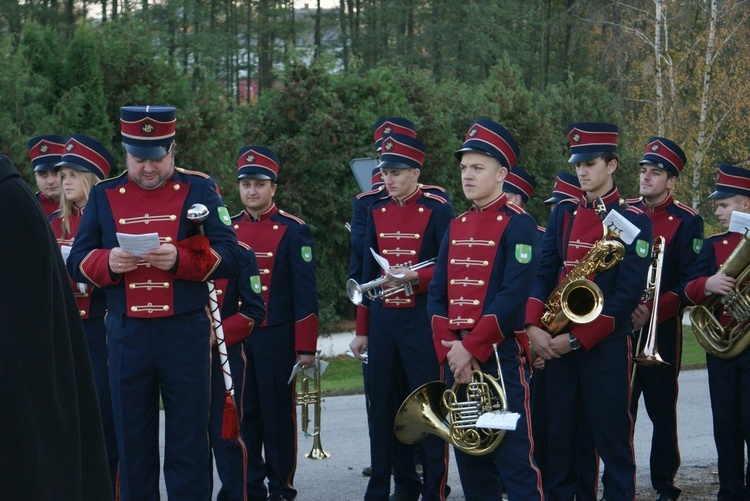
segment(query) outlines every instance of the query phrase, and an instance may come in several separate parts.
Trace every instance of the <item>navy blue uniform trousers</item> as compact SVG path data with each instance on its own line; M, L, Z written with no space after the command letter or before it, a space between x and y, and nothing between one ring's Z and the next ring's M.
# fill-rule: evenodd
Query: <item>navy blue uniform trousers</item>
M211 402L209 432L211 448L219 477L221 481L221 487L217 496L217 501L243 501L245 497L246 469L246 447L241 435L235 438L227 439L222 439L223 412L226 390L218 347L212 348L211 373ZM246 364L244 349L244 342L239 342L228 348L227 352L231 374L234 385L234 399L239 419L242 419L242 401Z
M159 397L161 393L165 414L164 476L168 495L172 499L205 501L210 498L210 466L208 441L210 360L209 349L209 319L206 311L202 309L168 317L141 319L109 314L106 321L108 338L110 377L115 428L120 456L120 491L122 500L145 501L159 499Z
M391 468L398 473L413 470L413 447L398 443L393 430L396 412L410 392L425 383L440 379L440 369L424 304L405 309L384 308L379 299L371 304L368 346L368 366L364 376L368 378L370 409L370 446L372 473L365 495L365 500L387 500L390 493ZM448 450L446 441L431 435L421 443L424 481L422 487L417 476L410 479L405 476L396 480L397 488L416 498L421 493L423 500L440 499L444 492L447 479Z
M290 322L277 325L256 328L246 340L245 351L247 362L247 372L244 393L244 407L241 432L247 448L248 461L247 474L247 500L266 500L268 493L281 495L288 499L295 499L297 492L293 485L297 456L297 432L295 394L294 383L286 384L296 361L294 343L294 324ZM268 488L264 483L268 478Z

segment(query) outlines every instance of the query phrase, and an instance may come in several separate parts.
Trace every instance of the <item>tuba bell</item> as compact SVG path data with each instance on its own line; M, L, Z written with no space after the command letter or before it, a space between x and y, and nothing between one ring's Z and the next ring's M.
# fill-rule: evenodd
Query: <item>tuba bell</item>
M480 416L487 412L507 412L508 406L500 368L496 345L494 345L498 368L498 379L477 370L472 371L470 384L462 385L455 383L450 390L443 381L433 381L420 386L407 397L398 410L394 424L394 430L397 440L407 444L415 444L432 434L451 444L457 449L467 454L477 456L491 453L499 446L505 434L505 430L497 430L477 427L476 423ZM458 401L459 386L465 386L466 401Z
M702 304L692 308L690 312L690 318L694 334L701 347L708 353L721 359L732 359L742 353L750 344L750 285L742 286L750 277L750 236L747 231L738 245L726 261L717 272L735 278L735 284L732 290L725 296L715 294ZM730 315L730 320L726 326L722 326L718 318L723 314Z

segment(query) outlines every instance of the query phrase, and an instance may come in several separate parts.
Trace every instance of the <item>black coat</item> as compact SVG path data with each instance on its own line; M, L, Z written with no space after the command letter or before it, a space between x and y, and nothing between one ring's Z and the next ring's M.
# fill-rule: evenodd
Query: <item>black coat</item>
M0 154L0 204L3 214L0 218L0 280L3 285L0 294L0 495L5 499L35 499L103 500L112 498L111 481L93 377L83 330L65 267L52 231L37 200L8 158Z

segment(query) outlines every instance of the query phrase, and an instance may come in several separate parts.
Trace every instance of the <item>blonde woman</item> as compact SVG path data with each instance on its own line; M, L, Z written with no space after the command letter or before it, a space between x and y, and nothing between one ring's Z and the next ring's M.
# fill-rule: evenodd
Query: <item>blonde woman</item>
M50 223L65 257L74 242L79 224L87 202L91 186L107 176L112 164L112 156L98 141L82 135L74 135L67 139L61 161L55 165L60 171L61 186L60 209L50 216ZM105 323L106 305L105 292L89 284L76 283L71 280L76 301L84 329L96 385L113 486L116 485L118 462L118 456L114 430L108 372L108 360Z

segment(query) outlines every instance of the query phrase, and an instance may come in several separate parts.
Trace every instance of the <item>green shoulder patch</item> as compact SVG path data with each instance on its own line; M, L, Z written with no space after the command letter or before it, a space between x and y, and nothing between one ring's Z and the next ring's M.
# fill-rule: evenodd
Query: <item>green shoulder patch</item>
M692 242L692 249L695 254L699 254L702 248L703 240L699 238L694 238Z
M301 255L302 259L306 262L311 262L312 260L312 250L310 246L302 246L301 249Z
M650 244L646 241L641 239L637 239L635 249L638 256L643 258L648 256L650 249Z
M256 294L260 294L262 290L261 282L260 277L259 275L255 275L250 277L250 284L252 289Z
M526 264L530 262L532 257L532 246L525 244L516 244L515 249L515 257L518 262L522 264Z
M217 210L220 219L226 226L230 226L231 224L231 217L228 210L225 206L220 206Z

